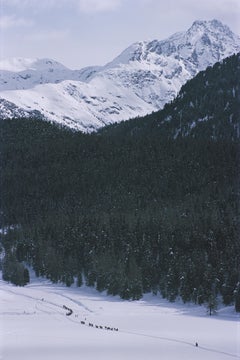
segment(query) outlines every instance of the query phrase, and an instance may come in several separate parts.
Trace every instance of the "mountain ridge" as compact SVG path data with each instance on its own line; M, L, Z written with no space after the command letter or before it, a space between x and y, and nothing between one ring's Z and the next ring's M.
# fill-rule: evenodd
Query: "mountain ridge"
M81 131L90 132L109 124L148 114L163 108L166 103L174 99L183 84L199 72L228 56L240 51L240 38L218 20L204 21L196 20L187 31L176 33L164 40L142 41L132 44L113 60L104 66L92 66L77 70L70 70L63 65L51 59L39 59L24 61L15 61L15 65L23 71L11 72L6 70L12 67L0 62L0 68L5 66L5 70L0 71L0 98L15 105L16 107L24 110L25 114L35 111L41 113L44 118ZM4 118L14 116L8 106L1 106L0 113L0 118Z
M165 104L164 108L151 114L124 122L107 126L98 132L104 136L113 137L118 136L122 138L135 136L140 137L151 136L164 138L170 141L182 138L190 137L198 139L212 139L226 141L234 141L238 142L240 137L240 76L240 52L229 57L198 73L194 78L187 81L182 87L177 96L172 102Z

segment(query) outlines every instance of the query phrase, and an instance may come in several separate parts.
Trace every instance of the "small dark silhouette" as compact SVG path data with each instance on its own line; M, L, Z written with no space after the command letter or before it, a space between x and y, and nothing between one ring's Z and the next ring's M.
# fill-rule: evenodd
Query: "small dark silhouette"
M196 341L195 346L198 347L198 342L197 343Z
M66 314L66 316L70 316L73 312L72 309L68 308L67 306L63 305L63 308L68 311Z

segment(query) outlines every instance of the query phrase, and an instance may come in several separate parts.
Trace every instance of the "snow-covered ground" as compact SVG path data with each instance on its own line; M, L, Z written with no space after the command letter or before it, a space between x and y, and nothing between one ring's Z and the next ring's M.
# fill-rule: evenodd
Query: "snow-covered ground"
M84 286L80 288L73 287L69 288L59 285L53 285L49 281L32 278L30 284L25 287L16 287L0 280L0 359L7 360L73 360L78 359L91 360L119 360L152 359L175 360L179 359L190 360L198 359L219 360L235 358L240 360L240 317L234 311L233 307L224 308L211 317L206 314L206 307L167 302L158 296L146 295L139 301L124 301L117 297L111 297ZM69 311L64 306L74 311L70 316L66 315ZM197 341L199 346L194 346Z

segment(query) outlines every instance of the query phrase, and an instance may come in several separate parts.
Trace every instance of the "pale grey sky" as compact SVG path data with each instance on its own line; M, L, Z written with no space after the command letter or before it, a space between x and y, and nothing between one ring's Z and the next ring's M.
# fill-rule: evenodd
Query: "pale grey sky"
M90 65L103 65L110 61L128 46L137 41L143 40L164 39L176 32L187 30L195 20L205 20L218 19L230 27L233 32L240 35L240 0L0 0L0 59L11 57L50 58L54 59L73 69L78 69Z

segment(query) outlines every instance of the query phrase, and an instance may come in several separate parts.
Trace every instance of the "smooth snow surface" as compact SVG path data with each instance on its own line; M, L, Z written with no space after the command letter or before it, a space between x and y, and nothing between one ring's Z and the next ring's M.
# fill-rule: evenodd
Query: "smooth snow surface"
M101 294L90 288L69 288L59 285L53 285L45 280L33 279L29 285L23 288L13 286L0 280L0 359L5 360L73 360L77 359L90 360L141 360L154 359L175 360L179 359L190 360L198 359L217 360L240 359L240 318L231 307L219 310L217 314L211 317L207 315L204 307L167 302L158 296L146 295L142 300L131 302ZM66 316L68 310L64 309L63 305L72 310L73 314ZM114 329L108 331L105 326ZM196 340L200 346L195 346Z

